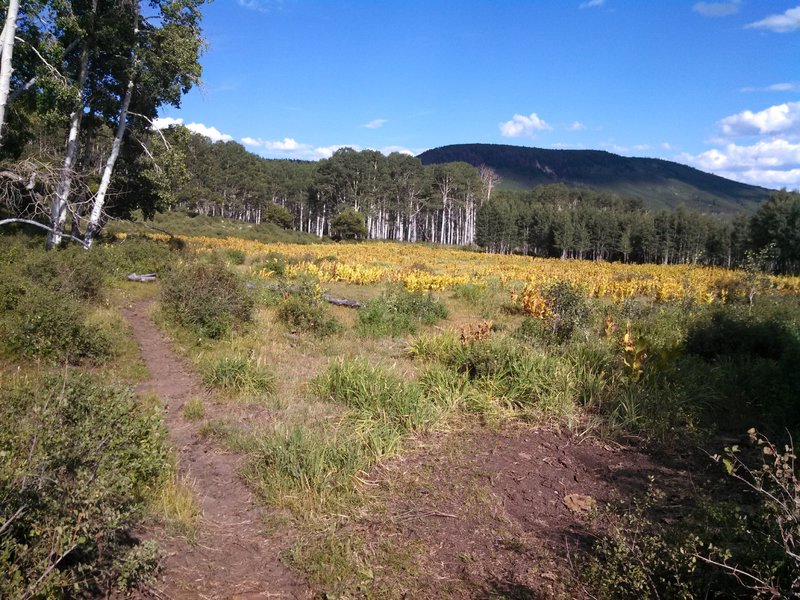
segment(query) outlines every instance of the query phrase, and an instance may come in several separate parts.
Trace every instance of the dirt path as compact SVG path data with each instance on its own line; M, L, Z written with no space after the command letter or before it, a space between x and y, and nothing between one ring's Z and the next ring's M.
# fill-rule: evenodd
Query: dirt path
M178 454L180 471L194 481L203 520L196 542L191 546L182 538L159 539L160 544L167 553L160 582L153 588L153 595L164 598L234 598L238 599L275 598L309 598L310 593L300 577L281 562L280 554L291 543L285 536L266 532L260 508L255 504L250 492L237 475L240 457L224 453L199 434L200 423L186 421L182 415L183 404L192 397L206 395L197 376L180 357L175 354L148 317L149 301L138 301L125 310L124 315L131 325L151 378L138 386L138 392L153 392L167 404L165 419L170 442ZM206 401L206 412L214 414L215 408L211 402Z

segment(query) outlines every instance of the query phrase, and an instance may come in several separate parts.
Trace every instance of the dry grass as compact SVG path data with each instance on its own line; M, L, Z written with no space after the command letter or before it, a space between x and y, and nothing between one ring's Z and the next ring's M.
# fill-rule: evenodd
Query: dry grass
M165 525L172 533L186 537L190 542L195 539L199 528L201 512L196 497L195 486L194 482L185 477L173 471L162 487L154 497L152 505L152 511L155 517Z

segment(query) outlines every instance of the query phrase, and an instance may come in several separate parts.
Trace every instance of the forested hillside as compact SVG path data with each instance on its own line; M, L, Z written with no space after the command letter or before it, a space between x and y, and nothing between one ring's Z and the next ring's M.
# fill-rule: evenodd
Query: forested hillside
M424 165L462 161L476 166L487 165L502 177L501 187L505 189L527 189L540 184L562 183L572 186L587 187L641 200L647 208L674 208L681 204L698 211L713 213L735 213L755 210L760 202L768 196L770 190L733 181L673 162L659 159L624 157L604 151L590 150L557 150L493 144L457 144L431 149L418 156Z

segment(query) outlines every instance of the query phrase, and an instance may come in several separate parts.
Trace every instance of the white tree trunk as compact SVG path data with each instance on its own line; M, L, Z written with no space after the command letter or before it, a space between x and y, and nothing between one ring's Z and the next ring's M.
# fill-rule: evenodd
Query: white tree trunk
M126 130L128 113L134 87L134 74L132 73L128 83L120 112L119 122L110 154L105 166L99 188L94 199L85 236L86 248L90 247L94 237L100 228L100 219L102 215L106 196L115 164L120 152L122 141ZM134 57L134 66L136 61Z
M2 54L0 57L0 146L3 142L3 130L6 120L6 106L8 103L8 96L11 89L11 75L14 71L14 67L11 63L11 58L14 52L14 36L17 30L17 14L19 11L19 0L10 0L8 4L8 11L6 14L6 23L3 28L2 41Z
M64 156L64 163L61 167L61 173L53 200L50 206L50 221L52 225L52 231L46 244L50 248L57 246L61 243L61 235L64 230L64 225L67 221L67 208L69 204L69 195L72 188L72 178L75 172L75 163L78 157L78 136L81 130L81 121L83 117L83 89L86 84L89 60L89 45L85 44L81 53L81 62L78 74L78 86L80 97L69 117L69 132L67 136L67 146Z

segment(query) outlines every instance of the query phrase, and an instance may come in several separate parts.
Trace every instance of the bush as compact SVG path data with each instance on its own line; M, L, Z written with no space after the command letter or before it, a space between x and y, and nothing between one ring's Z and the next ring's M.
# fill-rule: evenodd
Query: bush
M142 236L127 236L126 238L107 245L95 246L92 252L100 253L107 273L117 278L126 276L131 273L143 274L148 273L156 273L162 277L180 255L169 242L152 240Z
M86 310L78 300L62 293L28 285L16 300L2 327L2 343L7 354L16 358L41 358L58 362L65 361L76 364L86 361L101 362L113 354L110 336L101 329L93 329L86 326Z
M387 336L396 336L414 332L419 324L431 325L446 317L448 313L446 307L430 293L410 292L402 288L397 288L386 292L379 298L370 301L358 311L358 330L363 335L372 337Z
M69 375L66 379L47 378L41 381L14 380L0 391L0 519L5 529L0 539L0 597L22 597L26 593L36 597L65 597L80 589L90 596L105 596L119 578L130 581L140 577L142 562L129 549L133 542L123 533L142 517L148 498L163 478L167 453L161 416L142 409L130 389L100 385L88 376Z
M233 248L229 248L224 250L223 255L226 260L230 263L234 265L243 265L246 260L246 256L245 252L239 249Z
M563 281L559 281L543 288L542 296L552 313L548 320L548 324L555 339L560 342L570 339L576 330L585 325L590 313L588 302L583 292L579 286Z
M166 314L180 325L193 329L200 335L214 339L224 337L235 326L252 320L254 302L243 281L234 273L227 269L223 263L216 261L207 262L198 261L185 264L169 271L162 284L162 301Z
M49 290L81 300L95 300L99 298L106 273L102 265L102 255L87 251L82 248L73 246L65 249L58 249L48 252L42 250L34 251L22 269L24 276L34 283Z
M286 291L284 298L279 304L277 314L278 318L291 328L299 331L313 333L320 336L326 336L334 334L341 330L341 325L337 320L329 315L328 308L322 296L322 290L316 282L309 280L302 280L299 285L298 289Z

